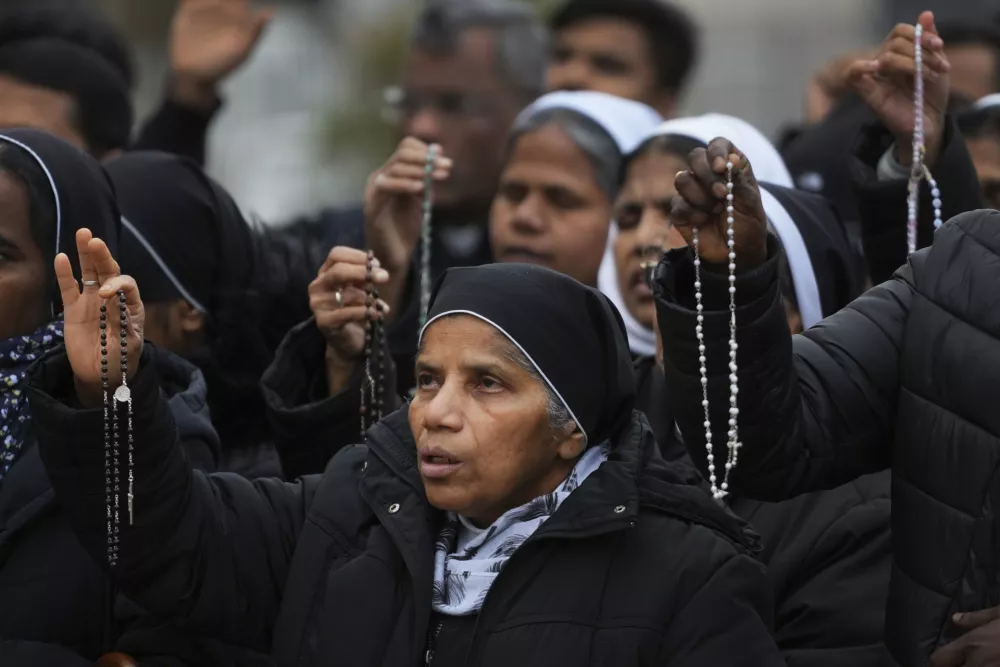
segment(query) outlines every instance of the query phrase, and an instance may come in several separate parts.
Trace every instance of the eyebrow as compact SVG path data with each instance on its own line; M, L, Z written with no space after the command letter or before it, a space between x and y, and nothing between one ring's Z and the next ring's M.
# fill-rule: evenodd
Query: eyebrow
M469 371L481 375L499 375L508 376L509 372L501 363L484 361L472 361L472 362L460 364L463 370ZM415 366L416 372L427 372L429 373L440 372L440 366L425 361L417 360Z

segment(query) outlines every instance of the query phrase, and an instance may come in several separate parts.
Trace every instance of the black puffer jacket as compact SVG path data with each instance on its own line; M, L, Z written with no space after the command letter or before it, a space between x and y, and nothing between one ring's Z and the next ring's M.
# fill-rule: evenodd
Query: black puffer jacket
M155 394L155 370L144 364L132 384L136 433L145 446L137 450L136 472L149 482L138 487L137 506L145 508L134 527L124 527L118 580L130 596L150 611L178 613L202 631L234 644L270 650L279 666L417 665L423 661L431 612L433 546L442 515L427 504L416 469L415 450L405 411L392 414L371 430L368 447L354 446L339 453L324 473L291 483L192 473L177 448L171 414ZM655 457L656 445L648 425L638 414L617 442L612 456L509 561L479 616L467 665L496 665L781 665L781 660L769 634L770 594L762 568L747 552L756 549L756 537L741 522L712 503L690 466L669 466ZM91 490L104 484L98 412L71 409L72 382L66 358L49 359L46 370L32 376L29 390L44 427L39 430L42 454L59 495L73 511L74 528L93 553L103 550L102 503ZM308 427L298 437L323 437Z
M740 432L744 445L733 481L736 490L765 500L778 500L809 491L837 486L862 474L891 467L894 564L886 615L886 642L894 658L905 667L923 667L933 649L955 637L949 621L951 613L994 607L1000 602L1000 553L997 509L1000 505L1000 416L991 397L1000 371L1000 295L1000 212L978 211L956 217L937 232L933 247L917 252L893 280L871 290L852 304L802 335L789 338L775 275L778 247L772 237L770 261L739 279ZM668 384L687 443L702 443L697 356L695 352L690 253L670 252L658 269L656 288ZM725 276L705 275L707 358L727 359L728 345ZM728 383L726 374L714 374L709 383L716 432L725 432ZM703 460L701 446L691 446L691 455Z
M71 664L66 656L76 654L90 662L113 649L123 626L113 611L116 593L101 567L86 552L72 532L67 515L60 507L33 440L0 484L0 666L27 667ZM219 459L219 444L206 410L206 387L199 370L169 353L156 351L155 360L187 457L197 466L213 471Z

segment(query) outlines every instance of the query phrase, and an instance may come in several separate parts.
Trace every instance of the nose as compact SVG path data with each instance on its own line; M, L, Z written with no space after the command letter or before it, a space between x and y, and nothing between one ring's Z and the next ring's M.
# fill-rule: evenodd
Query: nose
M665 250L680 247L686 243L680 233L670 222L669 217L655 206L648 206L644 209L636 235L636 251L642 254L645 248L655 247Z
M550 64L548 75L548 86L550 91L574 91L589 90L589 69L582 58L573 57L563 62Z
M538 197L530 192L515 208L512 214L512 225L514 230L520 234L535 236L541 235L545 231L544 212Z
M459 389L460 381L452 381L446 380L441 388L426 402L423 412L423 422L426 429L431 432L444 430L456 432L462 429L462 422Z
M430 108L421 108L411 115L405 120L404 135L415 137L426 143L440 143L442 126L439 114Z

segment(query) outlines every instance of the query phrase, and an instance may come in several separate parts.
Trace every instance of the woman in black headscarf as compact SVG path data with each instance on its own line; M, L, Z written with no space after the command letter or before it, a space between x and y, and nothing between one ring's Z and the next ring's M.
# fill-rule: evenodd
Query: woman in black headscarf
M258 380L270 361L273 341L269 343L263 315L270 273L263 263L256 238L233 199L192 160L164 153L131 152L105 165L116 190L123 217L119 259L123 272L133 276L142 287L146 313L144 338L187 359L201 369L206 379L211 417L222 443L224 459L221 469L253 476L280 476L280 466L272 449Z
M516 264L451 270L438 282L417 357L418 391L410 404L372 427L366 446L347 447L322 474L289 483L192 472L179 450L138 333L143 316L138 290L105 250L94 256L103 296L124 289L131 314L131 387L136 435L136 523L122 528L120 559L112 574L129 596L152 611L181 615L201 631L244 646L270 651L278 664L505 665L782 665L767 628L770 602L763 571L750 555L757 541L745 526L712 502L690 467L670 467L655 456L655 441L645 420L632 410L635 391L628 348L621 319L603 294L545 268ZM96 327L68 330L66 353L51 357L32 375L31 402L40 415L42 448L57 494L73 514L77 534L98 558L104 551L102 446L99 414L78 405L100 388ZM74 308L95 313L98 294L75 295ZM73 290L73 276L64 266L59 283Z

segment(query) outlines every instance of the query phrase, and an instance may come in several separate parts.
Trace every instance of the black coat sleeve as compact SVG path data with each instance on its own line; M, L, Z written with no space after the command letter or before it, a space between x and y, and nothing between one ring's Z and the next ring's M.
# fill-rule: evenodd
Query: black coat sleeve
M135 524L130 526L123 503L121 511L119 561L110 574L125 596L152 614L166 614L190 624L192 630L256 650L268 651L293 551L315 486L315 479L288 484L273 480L250 481L232 474L206 475L193 471L177 441L177 432L170 410L160 393L156 371L145 350L139 370L132 383L135 493ZM59 349L34 367L29 377L28 394L35 421L40 452L57 496L79 540L97 562L106 562L105 483L102 409L77 409L72 374L65 352Z
M888 664L883 638L884 616L892 562L890 519L889 472L884 471L828 491L807 494L781 503L763 503L736 498L731 504L732 510L752 523L761 534L765 547L763 556L775 593L775 637L789 667L882 667Z
M882 125L866 125L850 163L852 182L860 219L863 245L869 274L874 285L890 280L895 271L907 261L907 207L908 183L906 179L880 180L877 175L877 163L893 143L892 137ZM941 193L942 219L947 220L961 213L984 208L984 203L976 171L962 136L953 120L949 117L940 154L932 170ZM931 245L934 231L932 199L929 187L922 185L919 207L917 248Z
M133 146L133 150L152 150L166 152L190 158L204 167L206 155L206 138L209 126L221 105L208 110L195 109L176 103L166 96L161 105L146 122L140 131L137 139Z
M902 270L895 279L870 291L802 335L790 336L775 274L780 248L772 235L769 240L769 259L763 266L737 279L737 299L740 451L738 465L732 475L732 492L761 500L778 501L810 491L834 488L863 474L888 468L899 379L900 344L913 293L909 267ZM657 314L663 342L666 381L683 438L700 469L707 466L693 294L692 254L685 249L668 253L659 267L656 280ZM728 299L726 276L703 271L704 326L711 419L716 460L724 460L725 435L728 430L729 386L728 374L729 314L723 306Z
M362 438L360 413L362 384L365 380L364 362L359 362L347 386L334 396L329 396L325 367L326 342L312 318L292 329L279 349L274 361L262 377L261 385L268 408L268 415L284 472L289 479L323 472L332 458L343 448L357 443ZM382 347L385 366L383 414L389 414L403 404L393 391L395 384L394 365L386 347Z
M664 637L660 664L668 664L672 667L702 667L706 665L725 667L777 667L785 664L771 634L773 604L763 567L749 555L737 554L725 561L675 616Z

